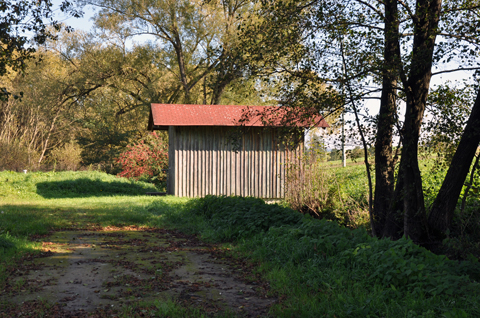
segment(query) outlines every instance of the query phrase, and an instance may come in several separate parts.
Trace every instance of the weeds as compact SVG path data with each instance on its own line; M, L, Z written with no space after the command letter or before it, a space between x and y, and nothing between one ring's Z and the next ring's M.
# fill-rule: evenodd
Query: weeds
M39 164L38 163L39 154L29 148L18 140L15 140L10 142L0 141L0 170L13 170L19 172L23 170L34 170L38 169Z
M81 157L81 152L82 150L78 144L73 141L68 142L70 143L66 143L61 149L60 147L53 149L49 157L49 160L54 167L58 170L62 171L66 170L70 170L74 171L79 168L82 160Z
M480 312L478 301L478 290L479 268L476 259L459 263L434 254L404 239L398 241L382 240L370 237L364 229L351 230L328 220L318 220L308 216L289 220L288 215L296 216L300 215L288 208L263 204L253 198L210 197L196 201L181 213L185 224L194 219L188 215L203 215L204 223L190 223L191 231L197 231L204 237L218 242L233 241L234 245L229 249L262 264L259 271L269 280L272 291L284 299L282 303L274 307L272 313L279 317L317 317L321 315L341 317L432 317L455 315L479 316ZM248 226L252 221L261 224L260 218L269 219L271 214L263 211L276 211L278 218L271 222L269 227Z
M356 167L334 169L325 164L318 156L305 156L302 160L301 165L289 164L287 167L285 201L292 209L299 211L304 214L309 214L316 218L333 220L342 225L352 228L369 227L368 204L368 196L367 185L362 181L366 180L365 171L360 170Z
M206 197L193 201L190 207L190 212L198 216L202 216L206 221L211 230L203 234L204 238L215 241L232 241L240 239L244 239L259 233L264 233L271 227L298 223L301 219L301 215L288 208L282 207L278 205L267 205L263 200L255 198L206 196Z

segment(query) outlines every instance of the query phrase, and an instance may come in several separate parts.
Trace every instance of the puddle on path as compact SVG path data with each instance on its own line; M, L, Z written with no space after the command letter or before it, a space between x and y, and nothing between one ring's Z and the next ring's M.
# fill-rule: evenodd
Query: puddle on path
M0 305L13 304L20 305L35 301L45 301L51 304L60 304L62 312L82 316L86 316L101 309L117 309L144 301L160 301L173 300L184 306L198 307L210 312L229 310L248 317L266 316L269 307L276 300L266 297L264 288L252 281L247 282L239 278L243 275L242 266L221 258L222 253L215 252L213 247L200 241L194 237L161 229L143 230L75 231L54 232L50 237L43 239L44 256L32 259L26 270L18 270L13 273L5 289L0 295Z

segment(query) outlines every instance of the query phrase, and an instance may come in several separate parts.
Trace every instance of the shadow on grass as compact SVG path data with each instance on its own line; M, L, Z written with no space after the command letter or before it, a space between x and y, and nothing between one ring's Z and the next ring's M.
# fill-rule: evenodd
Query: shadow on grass
M134 196L145 195L146 192L154 192L158 190L153 186L144 186L129 182L123 182L119 181L107 182L100 180L94 180L86 178L72 180L43 182L37 183L37 193L45 198L71 198L94 197L112 196L121 195Z
M47 235L51 230L69 227L76 223L74 212L68 210L55 207L53 208L43 206L29 205L2 205L1 208L4 213L0 215L0 232L9 234L15 237L25 237L35 235Z
M161 227L165 226L164 216L174 217L184 209L185 204L181 202L166 202L162 199L152 198L144 203L137 203L134 198L131 203L126 200L117 200L113 199L100 203L93 203L89 206L64 206L57 204L38 205L30 204L10 204L0 205L0 209L4 212L0 214L0 234L5 233L17 237L29 237L33 235L47 235L51 230L70 229L85 229L110 226L148 226ZM2 239L0 246L9 244Z

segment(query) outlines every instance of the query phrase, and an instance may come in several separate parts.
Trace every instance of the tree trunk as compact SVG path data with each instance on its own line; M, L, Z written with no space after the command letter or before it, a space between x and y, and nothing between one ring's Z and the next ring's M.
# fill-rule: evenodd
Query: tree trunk
M212 92L211 104L213 105L217 105L219 104L224 91L227 85L232 81L233 81L233 77L220 81L215 83L214 88Z
M400 239L403 234L403 217L403 203L404 187L403 178L397 178L397 182L395 186L395 190L392 198L390 202L388 214L387 214L383 231L383 237L388 237L394 240Z
M394 165L392 151L393 131L395 122L396 104L396 93L399 52L399 45L398 38L399 32L397 0L385 0L385 39L383 85L375 145L375 195L373 213L373 222L372 226L377 236L383 236L392 237L391 233L385 232L385 226L388 214L390 210L390 204L394 191Z
M421 175L418 162L418 145L421 127L429 91L436 35L441 11L441 0L417 0L416 7L411 66L408 81L406 77L402 79L407 99L403 138L403 144L402 155L398 175L402 182L402 190L397 192L403 199L403 234L418 244L428 237L428 232Z
M190 102L190 87L189 87L186 73L186 69L183 51L182 44L178 30L175 22L173 22L172 31L174 34L174 41L173 45L176 53L179 70L180 78L184 91L185 100L184 103L189 104Z
M421 124L417 124L411 119L407 121L411 123L404 127L412 132L405 134L403 151L398 176L402 179L403 185L403 191L400 192L403 199L403 214L404 218L403 231L404 236L411 238L414 242L419 243L425 238L426 230L426 220L422 182L421 176L418 163L418 139L417 128ZM412 116L412 111L408 112L408 105L406 114ZM424 116L417 114L417 119Z
M440 190L432 206L428 219L428 224L434 235L440 238L444 236L451 223L458 200L465 180L468 174L473 159L480 142L480 90L479 90L470 116L460 141Z

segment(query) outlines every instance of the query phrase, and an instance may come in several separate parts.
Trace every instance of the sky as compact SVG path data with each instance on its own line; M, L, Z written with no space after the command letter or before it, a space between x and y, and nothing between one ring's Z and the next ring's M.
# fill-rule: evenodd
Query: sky
M59 7L63 0L53 0L54 13L56 18L59 22L65 23L67 25L79 30L88 31L93 27L93 22L91 18L94 16L95 12L94 8L92 6L88 6L84 7L84 16L81 18L75 18L67 15L60 11Z

